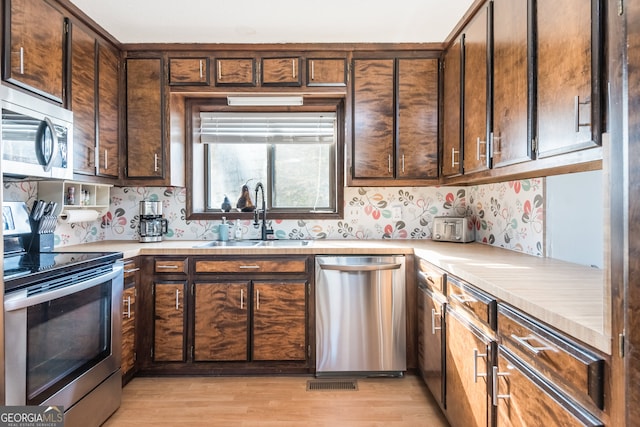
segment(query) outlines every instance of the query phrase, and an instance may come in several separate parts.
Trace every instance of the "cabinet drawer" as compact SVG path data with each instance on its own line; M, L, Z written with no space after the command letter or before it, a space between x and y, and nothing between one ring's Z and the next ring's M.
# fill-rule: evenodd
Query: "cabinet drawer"
M530 361L544 376L557 383L564 389L573 394L577 392L595 403L598 408L602 409L604 404L604 360L596 354L523 314L503 304L498 304L498 331L502 344L524 359Z
M449 304L464 308L484 324L495 330L497 321L496 312L497 301L490 295L451 275L447 275L446 282L446 292Z
M262 58L262 77L261 81L263 86L301 86L300 58L296 57L286 57L282 58Z
M203 259L195 261L195 273L241 273L245 274L250 273L307 273L307 257L293 257L284 259L268 259L262 258L252 259L250 258L227 260L220 259L216 260L211 260Z
M256 86L256 73L255 58L220 58L215 61L216 66L215 83L216 86Z
M423 281L429 288L442 294L445 294L446 273L423 259L418 258L417 266L418 272L418 280Z
M136 273L140 270L140 266L138 263L138 257L124 260L124 268L123 272L125 283L129 280L126 279L131 279L135 280Z
M154 269L155 273L166 274L187 274L188 268L188 258L172 259L156 258L154 261Z
M307 86L346 86L347 74L346 60L342 58L336 59L328 59L315 58L307 60Z
M209 85L209 58L203 57L199 58L169 58L169 85Z

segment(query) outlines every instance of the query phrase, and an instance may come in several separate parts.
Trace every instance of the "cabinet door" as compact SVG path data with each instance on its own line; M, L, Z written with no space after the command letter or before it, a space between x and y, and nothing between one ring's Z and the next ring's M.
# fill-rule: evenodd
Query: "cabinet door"
M169 58L169 85L209 85L209 58Z
M394 154L394 59L355 59L353 69L353 121L352 178L394 178Z
M418 298L418 359L420 372L424 380L431 392L442 408L445 408L445 399L443 375L443 355L444 305L435 298L432 292L424 288L420 288Z
M307 86L346 86L347 74L346 59L328 59L314 58L307 60Z
M256 361L279 360L285 361L306 360L306 298L308 285L306 281L268 282L255 281L253 285L253 335L252 360Z
M39 0L9 0L10 25L5 27L5 38L8 42L9 52L5 52L3 77L7 80L61 103L63 99L63 83L64 58L63 48L65 41L65 23L63 14L45 1Z
M447 307L446 316L446 389L447 417L452 427L483 426L489 426L489 405L488 382L491 363L490 352L491 348L490 341L477 329Z
M256 73L255 58L220 58L216 60L216 77L215 82L216 86L256 86Z
M397 64L398 86L397 130L396 178L415 179L438 178L438 59L398 59Z
M195 320L194 343L194 361L246 361L248 357L248 328L249 282L232 283L195 283Z
M95 175L96 123L95 111L96 107L96 74L95 70L96 50L96 41L94 36L78 25L74 25L71 30L71 86L68 107L73 111L74 121L73 137L74 163L74 173L89 175Z
M489 5L480 9L469 25L464 29L464 105L463 115L464 127L463 137L464 141L463 168L465 174L489 169L488 144L488 92L487 88L488 76L488 28L490 15L491 1Z
M284 58L262 58L262 76L261 80L263 86L301 86L301 81L302 83L300 68L301 61L299 57L288 57Z
M605 425L573 400L558 390L551 384L544 380L522 360L499 345L498 360L498 365L494 372L493 391L495 396L494 403L497 407L497 427L522 427L536 425L544 426L583 427L596 427Z
M97 146L98 152L98 175L115 178L119 178L119 133L118 129L119 119L119 54L116 49L99 43L98 49L98 142Z
M123 315L122 328L122 357L121 368L123 376L130 372L135 366L136 354L135 337L136 339L135 328L136 298L136 288L135 285L128 288L123 291L123 306L122 311Z
M126 63L127 123L127 174L127 178L162 178L164 170L164 119L162 73L162 59L158 58L128 59Z
M154 337L153 358L154 362L172 361L185 362L185 356L185 282L158 282L154 284Z
M528 0L493 0L493 15L494 19L493 32L493 124L490 140L493 166L498 167L531 160L532 152L528 128L529 96L528 63Z
M446 177L458 175L462 174L462 152L461 148L462 142L461 122L462 112L462 93L461 89L462 75L462 43L461 39L457 39L444 54L443 89L443 144L442 167L442 175Z
M601 19L600 13L599 0L587 1L574 0L559 2L551 0L540 0L535 2L537 27L535 33L537 44L537 132L538 156L543 157L593 146L600 142L600 100L598 86L591 83L599 81L600 68L599 23ZM597 29L596 33L592 33L592 29Z

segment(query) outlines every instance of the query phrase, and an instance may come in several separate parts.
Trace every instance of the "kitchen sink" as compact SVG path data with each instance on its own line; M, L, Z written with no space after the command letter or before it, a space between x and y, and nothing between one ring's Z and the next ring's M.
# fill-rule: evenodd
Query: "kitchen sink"
M263 241L255 240L231 240L227 241L210 241L200 244L194 246L195 248L218 247L251 247L260 245Z
M311 241L309 240L290 240L284 239L282 240L272 240L260 241L257 246L272 247L299 247L306 246L310 245Z

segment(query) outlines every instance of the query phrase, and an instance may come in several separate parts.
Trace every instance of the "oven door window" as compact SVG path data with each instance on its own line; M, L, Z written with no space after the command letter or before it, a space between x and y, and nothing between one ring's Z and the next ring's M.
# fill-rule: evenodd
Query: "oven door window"
M38 405L61 389L71 381L110 355L111 351L111 282L109 281L77 293L27 308L27 405Z

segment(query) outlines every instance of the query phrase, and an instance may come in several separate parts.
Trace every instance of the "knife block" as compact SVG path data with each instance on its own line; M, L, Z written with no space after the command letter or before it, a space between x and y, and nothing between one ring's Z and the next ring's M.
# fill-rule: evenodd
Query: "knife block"
M29 252L52 252L54 248L54 233L40 234L33 233L30 237L28 245L24 248Z

